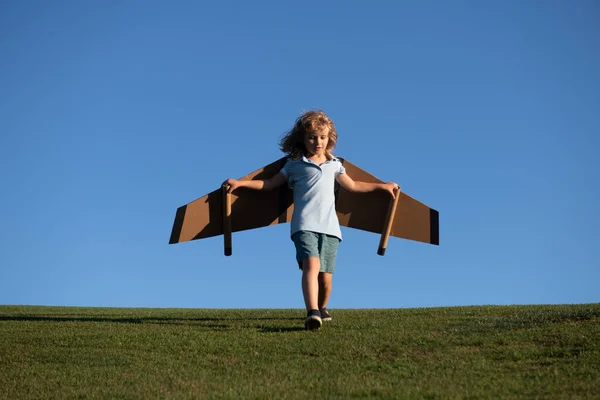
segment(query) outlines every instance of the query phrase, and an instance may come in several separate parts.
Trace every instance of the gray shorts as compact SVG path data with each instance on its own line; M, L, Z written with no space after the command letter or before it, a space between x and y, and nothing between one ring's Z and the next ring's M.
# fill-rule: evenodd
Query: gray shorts
M296 251L296 258L300 269L302 269L302 261L311 257L318 257L320 260L320 272L334 273L336 261L337 251L340 239L334 236L310 231L300 231L292 234L292 239L295 245Z

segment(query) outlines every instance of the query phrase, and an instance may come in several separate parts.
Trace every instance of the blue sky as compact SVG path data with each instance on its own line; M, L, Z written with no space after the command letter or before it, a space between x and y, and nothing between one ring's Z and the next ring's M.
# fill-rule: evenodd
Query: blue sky
M304 109L322 109L334 119L339 135L336 153L386 181L397 181L406 193L440 211L440 247L391 238L385 257L376 255L379 235L344 228L330 308L387 308L473 305L590 303L600 301L599 218L600 188L600 7L596 1L373 1L283 2L279 1L165 2L154 1L42 2L3 1L0 10L0 304L137 307L248 308L303 308L299 279L288 224L233 234L233 257L224 257L222 237L168 245L175 209L219 187L224 178L242 176L281 157L277 142Z

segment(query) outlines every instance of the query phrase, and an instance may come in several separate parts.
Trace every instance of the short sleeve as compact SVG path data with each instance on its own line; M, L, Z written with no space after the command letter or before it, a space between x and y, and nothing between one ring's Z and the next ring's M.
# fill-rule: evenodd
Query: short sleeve
M290 160L288 159L283 166L279 172L281 172L281 173L285 178L286 179L290 176L290 172L288 170L290 164Z
M346 170L342 163L338 161L338 167L336 173L336 177L342 174L345 174L346 172Z

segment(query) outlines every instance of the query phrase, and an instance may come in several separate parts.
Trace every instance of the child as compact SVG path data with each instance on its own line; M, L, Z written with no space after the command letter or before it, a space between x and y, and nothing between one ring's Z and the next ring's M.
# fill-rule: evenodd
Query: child
M296 258L302 271L302 290L307 311L307 316L304 322L305 328L311 330L320 328L323 320L332 320L327 308L332 286L332 276L334 272L338 245L342 238L340 227L335 208L334 184L336 180L346 190L357 192L367 192L377 190L386 190L394 197L394 189L399 188L396 183L370 183L355 181L346 174L343 165L332 153L337 141L337 133L333 122L323 111L309 111L299 117L292 128L280 142L280 149L290 157L279 173L267 180L240 181L228 178L224 183L229 185L229 193L239 187L244 187L259 190L271 190L288 182L293 189L294 197L294 208L291 223L291 236L296 248Z

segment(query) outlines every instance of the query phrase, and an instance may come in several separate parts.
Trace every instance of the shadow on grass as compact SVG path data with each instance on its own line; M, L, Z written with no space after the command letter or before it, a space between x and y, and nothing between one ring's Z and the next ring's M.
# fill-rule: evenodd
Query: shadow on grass
M301 327L261 327L260 331L266 333L285 333L290 332L305 331L305 328Z
M29 315L0 315L0 321L44 322L90 322L113 323L136 324L173 324L177 325L207 322L249 321L298 321L299 318L263 317L253 318L233 318L199 317L195 318L183 317L137 317L129 318L125 317L121 318L117 317L91 317L69 316L51 316ZM226 325L215 325L214 326L222 327Z

